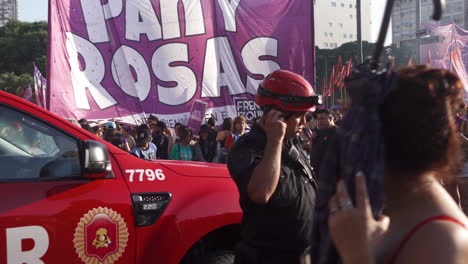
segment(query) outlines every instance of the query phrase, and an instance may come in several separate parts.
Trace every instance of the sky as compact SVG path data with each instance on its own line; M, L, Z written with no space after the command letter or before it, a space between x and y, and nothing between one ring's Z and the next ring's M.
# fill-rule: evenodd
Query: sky
M19 20L28 22L43 21L47 20L48 6L48 0L18 0L19 10Z
M48 9L47 6L48 0L19 0L19 19L22 21L32 22L37 21L47 20L47 13ZM371 4L371 41L375 42L377 38L382 18L383 13L385 6L386 0L370 0ZM316 0L319 1L325 1L323 0ZM390 40L387 38L387 42Z
M387 0L370 0L371 4L371 40L372 42L376 42L377 40L381 24L384 11ZM391 43L391 25L390 23L385 44L388 45Z

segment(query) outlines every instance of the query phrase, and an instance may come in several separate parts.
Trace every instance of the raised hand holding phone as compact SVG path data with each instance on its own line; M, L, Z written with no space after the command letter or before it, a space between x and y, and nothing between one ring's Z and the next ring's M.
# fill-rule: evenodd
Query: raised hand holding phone
M283 139L285 135L287 125L284 119L283 114L282 112L274 109L268 112L267 112L265 117L262 122L263 128L265 131L268 140L283 140Z

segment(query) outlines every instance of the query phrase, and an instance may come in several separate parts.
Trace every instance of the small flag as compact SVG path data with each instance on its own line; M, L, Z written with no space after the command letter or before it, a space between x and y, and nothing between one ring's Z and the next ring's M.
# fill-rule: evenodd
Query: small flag
M432 66L432 60L430 50L430 48L428 48L427 51L427 61L426 63Z
M30 102L34 102L33 98L32 89L30 84L29 83L27 87L24 91L22 98Z
M412 66L413 64L413 60L412 56L411 56L408 62L407 66Z
M342 58L340 55L338 58L337 68L337 72L341 72L343 67Z
M45 109L49 109L46 105L47 91L47 81L43 76L40 71L35 64L36 63L33 63L34 71L34 88L36 103L38 105Z
M326 79L324 78L322 78L322 97L325 97L326 81Z

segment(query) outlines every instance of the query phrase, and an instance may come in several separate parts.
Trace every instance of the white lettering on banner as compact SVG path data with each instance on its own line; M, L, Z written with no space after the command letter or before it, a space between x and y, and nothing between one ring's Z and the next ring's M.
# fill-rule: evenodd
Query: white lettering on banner
M134 97L138 97L140 101L144 101L148 97L151 87L151 76L143 56L134 49L127 46L122 46L114 53L111 66L112 70L112 75L114 80L124 93ZM130 67L134 69L136 76L136 81L132 74Z
M238 116L237 115L236 109L234 105L227 105L225 106L210 108L208 108L205 113L205 119L209 119L210 117L214 118L217 125L221 125L226 117Z
M150 41L161 39L162 35L161 30L161 26L155 13L152 5L151 0L126 0L126 39L136 41L140 41L141 34L146 34Z
M230 95L241 94L245 92L245 88L240 78L236 63L227 37L216 37L207 40L206 46L205 61L203 72L202 93L202 97L219 97L221 93L221 87L227 86ZM221 65L224 70L224 73L221 69Z
M278 40L268 37L259 37L251 40L242 48L241 53L242 58L245 65L248 71L253 74L258 74L262 75L261 79L255 79L249 76L247 76L246 90L248 93L255 94L260 83L268 74L280 68L280 66L275 61L269 60L261 60L260 57L263 56L267 56L278 57Z
M41 259L47 251L49 246L49 237L46 229L40 226L26 226L24 227L7 228L6 231L7 257L7 264L45 264ZM26 239L32 239L34 242L34 246L31 250L25 251L22 250L22 241Z
M178 10L179 0L159 0L160 8L161 24L159 21L153 6L151 0L107 0L106 4L101 3L105 1L87 0L81 0L81 5L90 41L94 43L101 43L110 41L107 29L106 20L117 17L122 13L123 7L123 2L125 2L126 24L126 38L129 40L140 41L140 34L146 34L150 41L161 39L162 36L164 40L179 38L181 34ZM190 36L204 34L205 28L203 12L201 0L181 0L184 6L185 22L185 35ZM238 7L241 0L217 0L223 14L225 30L231 32L236 32L237 29L235 15Z
M107 4L102 5L102 1L90 0L81 0L81 5L86 26L90 41L94 43L99 43L108 42L109 40L106 24L105 20L108 19L119 16L122 10L122 0L108 0Z
M101 84L105 74L105 67L103 57L97 48L90 42L72 33L66 33L66 46L71 67L71 71L70 71L76 107L82 109L91 109L86 94L86 88L88 88L90 93L97 104L102 109L109 107L117 103ZM84 61L84 69L80 70L80 63L78 58L80 54Z
M181 34L178 10L179 1L175 0L160 0L161 15L161 19L163 27L163 37L165 40L170 39L180 38ZM184 8L185 20L185 35L188 36L203 34L205 33L204 19L200 0L181 0Z
M234 98L235 105L236 107L237 115L241 115L245 117L249 122L253 120L255 118L263 116L263 112L259 107L253 100L245 98Z
M156 50L152 57L152 64L153 70L158 79L164 82L174 82L177 84L171 87L158 84L157 87L159 102L169 105L181 105L191 100L196 92L197 86L197 82L195 74L188 66L170 66L171 63L176 62L189 62L188 45L184 43L170 43L161 46Z
M71 67L71 75L76 107L80 109L91 109L86 93L87 88L100 109L105 109L118 103L101 84L105 76L106 66L100 52L91 42L72 33L67 33L67 40L66 45ZM173 106L181 105L188 102L194 97L197 90L197 81L195 72L189 67L179 63L189 63L188 43L169 43L158 47L152 56L151 63L152 69L155 75L163 84L157 83L157 90L159 102ZM221 93L221 88L226 86L230 95L246 93L245 86L241 80L237 66L227 37L217 37L207 40L201 95L205 97L219 97ZM113 55L110 67L114 81L126 95L137 97L142 101L147 99L152 87L150 70L143 56L131 47L124 45L117 49ZM247 92L254 94L259 83L271 71L281 68L274 60L260 59L264 56L277 57L278 53L278 41L273 38L262 37L250 40L243 48L241 52L242 60L248 71L253 75L257 75L257 79L247 75ZM83 69L80 68L79 55L83 60ZM178 62L176 66L171 65Z
M236 23L235 14L239 4L241 0L218 0L221 10L223 14L224 22L226 31L236 32Z
M157 180L162 181L166 179L166 177L162 169L155 169L154 171L150 169L128 169L124 172L129 174L128 176L129 182L139 181L140 182L147 180L148 181L153 181Z
M164 115L168 117L164 118L159 117L162 115L158 115L159 120L164 122L169 127L175 127L175 125L176 123L187 124L189 113L182 113L184 114L168 115ZM180 116L183 115L185 116L182 118L178 118L176 117Z

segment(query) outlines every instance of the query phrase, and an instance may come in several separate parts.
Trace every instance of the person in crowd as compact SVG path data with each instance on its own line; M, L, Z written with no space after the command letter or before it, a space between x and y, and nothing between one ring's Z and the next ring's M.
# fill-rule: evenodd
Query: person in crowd
M309 155L310 153L312 143L313 131L313 125L312 123L314 122L312 113L311 113L306 116L306 124L304 127L304 128L300 134L300 138L302 142L304 148Z
M82 129L86 130L87 131L92 133L92 129L90 125L88 124L83 124L81 125L80 125Z
M172 148L174 141L175 131L166 125L166 128L164 130L165 135L168 137L168 154Z
M152 115L150 115L147 119L146 125L148 126L151 131L153 138L156 136L156 130L155 130L157 122L159 122L159 120L156 116Z
M180 123L176 123L174 126L173 144L174 146L174 144L179 142L180 141L180 137L179 133L180 135L179 128L184 126Z
M247 121L245 117L243 116L238 116L234 119L233 123L233 127L231 133L228 134L225 141L224 145L225 149L226 147L229 151L234 144L245 132Z
M150 115L147 119L147 123L146 123L150 128L158 122L160 120L154 115Z
M94 126L93 128L92 126L92 133L100 138L103 138L103 131L102 127L98 126Z
M135 146L136 146L136 141L133 135L134 135L134 128L131 126L126 125L122 125L122 129L121 132L125 139L127 143L130 150Z
M226 117L223 121L222 127L222 131L218 131L217 135L216 140L220 142L221 152L220 163L226 164L227 160L228 150L224 145L225 145L225 141L228 135L231 133L233 120L229 117Z
M216 130L216 122L214 117L210 117L207 121L206 123L212 128Z
M131 150L131 147L129 142L128 141L126 135L125 137L125 132L121 124L117 124L116 122L116 134L119 134L121 138L120 139L121 143L122 141L122 149L128 152L132 151ZM120 142L116 139L115 138L116 142Z
M446 183L460 166L460 145L454 119L454 114L462 103L463 85L456 75L446 70L431 68L425 65L415 65L402 68L396 72L397 82L385 98L380 110L384 143L384 159L385 163L384 184L385 203L384 214L377 220L372 216L365 181L362 175L356 177L356 202L354 206L343 181L338 183L337 192L330 202L329 228L331 236L344 264L386 263L390 264L421 263L430 264L434 263L455 264L466 263L468 258L468 220L440 183L443 178Z
M150 160L156 160L157 158L157 154L158 150L156 146L156 145L151 142L152 140L151 130L149 129L147 125L140 125L137 129L137 133L136 146L134 146L131 150L131 154L132 154L141 159Z
M193 160L196 161L208 162L215 163L219 163L221 152L220 142L216 140L217 131L213 129L209 124L205 124L200 127L199 136L199 141L195 144L194 149L195 155Z
M342 110L343 109L337 109L336 112L336 118L334 124L335 122L335 125L339 127L341 122L342 122L343 117Z
M127 142L122 134L117 131L117 125L114 121L110 121L105 124L105 129L103 139L108 142L119 148L128 152L130 151L130 149Z
M316 185L314 177L308 161L297 138L304 126L307 113L315 109L315 104L307 101L311 99L318 100L312 87L303 77L289 71L277 70L266 77L257 90L255 101L260 107L264 114L257 125L253 126L251 131L240 138L232 148L228 158L228 169L238 188L243 216L241 228L242 241L236 246L235 259L235 264L257 263L255 264L298 263L311 242L312 223L315 199ZM238 129L243 129L239 122L245 119L237 118Z
M84 119L80 119L79 118L78 123L83 129L83 126L90 125L88 121L89 120L82 118Z
M153 138L152 142L155 144L158 149L157 158L160 159L168 159L169 157L169 137L165 134L166 128L166 124L162 121L158 121L155 125L154 129L155 133L153 134Z
M336 133L336 127L333 122L333 117L328 109L321 109L316 111L318 129L313 131L314 133L312 137L311 147L310 154L310 162L313 169L318 173L320 169L320 165L325 155L328 148L329 143L333 138Z
M193 158L193 149L190 143L193 137L193 135L191 131L188 127L181 125L178 127L178 131L180 139L174 144L171 151L169 155L169 159L172 160L180 160L191 161Z

